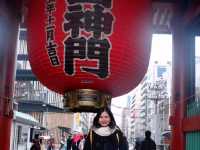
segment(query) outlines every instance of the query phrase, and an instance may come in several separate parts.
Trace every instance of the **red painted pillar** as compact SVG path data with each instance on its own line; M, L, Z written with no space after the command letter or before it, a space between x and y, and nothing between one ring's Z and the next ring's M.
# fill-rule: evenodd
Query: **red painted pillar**
M172 104L171 121L170 123L172 127L172 133L171 150L184 150L184 136L181 128L182 124L182 120L184 117L183 111L184 107L182 101L182 85L184 78L184 65L183 61L184 55L184 48L182 47L183 37L184 37L183 32L183 28L178 26L180 25L178 20L175 19L175 21L173 25L173 46L172 65Z
M173 34L173 39L172 72L172 109L170 123L172 127L172 135L171 150L185 150L185 138L183 128L183 121L186 116L186 104L192 94L194 86L194 82L191 80L194 79L190 76L192 75L191 71L193 71L192 61L194 57L194 53L193 53L192 49L194 46L194 37L190 31L190 29L186 26L184 22L183 15L177 14L176 14L172 25L173 31L172 36Z
M12 106L12 102L14 83L15 72L16 54L16 47L18 31L19 23L19 8L16 8L17 4L14 0L10 1L6 0L0 0L0 150L9 150L10 148L11 130L13 113Z

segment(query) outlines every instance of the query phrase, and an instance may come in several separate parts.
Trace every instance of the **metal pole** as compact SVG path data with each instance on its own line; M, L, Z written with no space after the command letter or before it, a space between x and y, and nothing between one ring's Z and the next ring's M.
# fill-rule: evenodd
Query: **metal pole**
M156 99L154 100L155 106L155 141L157 145L160 145L160 133L159 122L160 122L159 118L158 114L159 115L157 110L158 108L157 109L158 103L158 99Z
M17 39L19 24L19 12L18 14L19 9L16 1L1 0L0 3L0 140L0 150L9 150L10 148L11 133L11 129L13 118L13 109L12 107L13 103L12 99L13 95L14 83L15 73L16 51L16 47Z

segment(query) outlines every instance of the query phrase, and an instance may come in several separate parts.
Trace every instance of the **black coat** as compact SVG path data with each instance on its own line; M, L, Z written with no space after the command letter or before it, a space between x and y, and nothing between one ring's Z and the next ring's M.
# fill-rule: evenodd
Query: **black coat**
M87 137L85 141L84 148L84 150L128 150L128 143L125 136L123 136L123 133L119 130L117 129L115 132L108 136L101 136L97 134L93 131L92 130L92 140L91 142L91 137L89 134Z
M40 144L39 143L35 143L31 146L30 150L41 150Z
M67 150L71 150L72 144L72 140L73 139L69 138L67 140Z
M152 139L148 138L144 138L146 139L141 143L141 147L140 150L156 150L156 144L155 143Z
M76 143L72 142L72 150L79 150L78 146L79 147L80 140L76 142L74 142Z

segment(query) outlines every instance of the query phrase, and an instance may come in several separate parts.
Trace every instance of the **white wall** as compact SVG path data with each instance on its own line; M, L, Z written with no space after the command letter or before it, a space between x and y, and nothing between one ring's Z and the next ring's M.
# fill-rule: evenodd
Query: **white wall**
M29 140L30 140L30 130L31 126L29 125L28 125L14 121L13 124L12 131L11 135L12 135L11 141L11 145L10 150L29 150L32 144ZM20 129L21 127L21 132L19 131Z

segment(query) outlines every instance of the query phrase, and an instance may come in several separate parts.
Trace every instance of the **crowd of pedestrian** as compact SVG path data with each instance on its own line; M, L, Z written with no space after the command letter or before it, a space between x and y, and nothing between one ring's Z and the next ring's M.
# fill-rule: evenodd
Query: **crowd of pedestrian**
M32 146L30 150L129 150L128 142L125 136L116 123L112 113L110 109L108 108L104 108L99 110L99 111L94 118L92 128L91 126L90 130L87 135L79 134L70 135L66 136L65 133L61 139L59 149L56 149L55 145L54 140L53 138L49 139L47 143L47 147L45 148L43 141L37 137L33 140L33 142ZM156 146L155 142L151 139L151 132L146 130L145 134L145 138L143 141L137 142L136 140L135 146L133 150L156 150Z
M63 136L60 143L60 147L59 150L83 150L84 144L85 139L86 135L80 134L74 134L73 136L69 135L66 139L65 136Z

